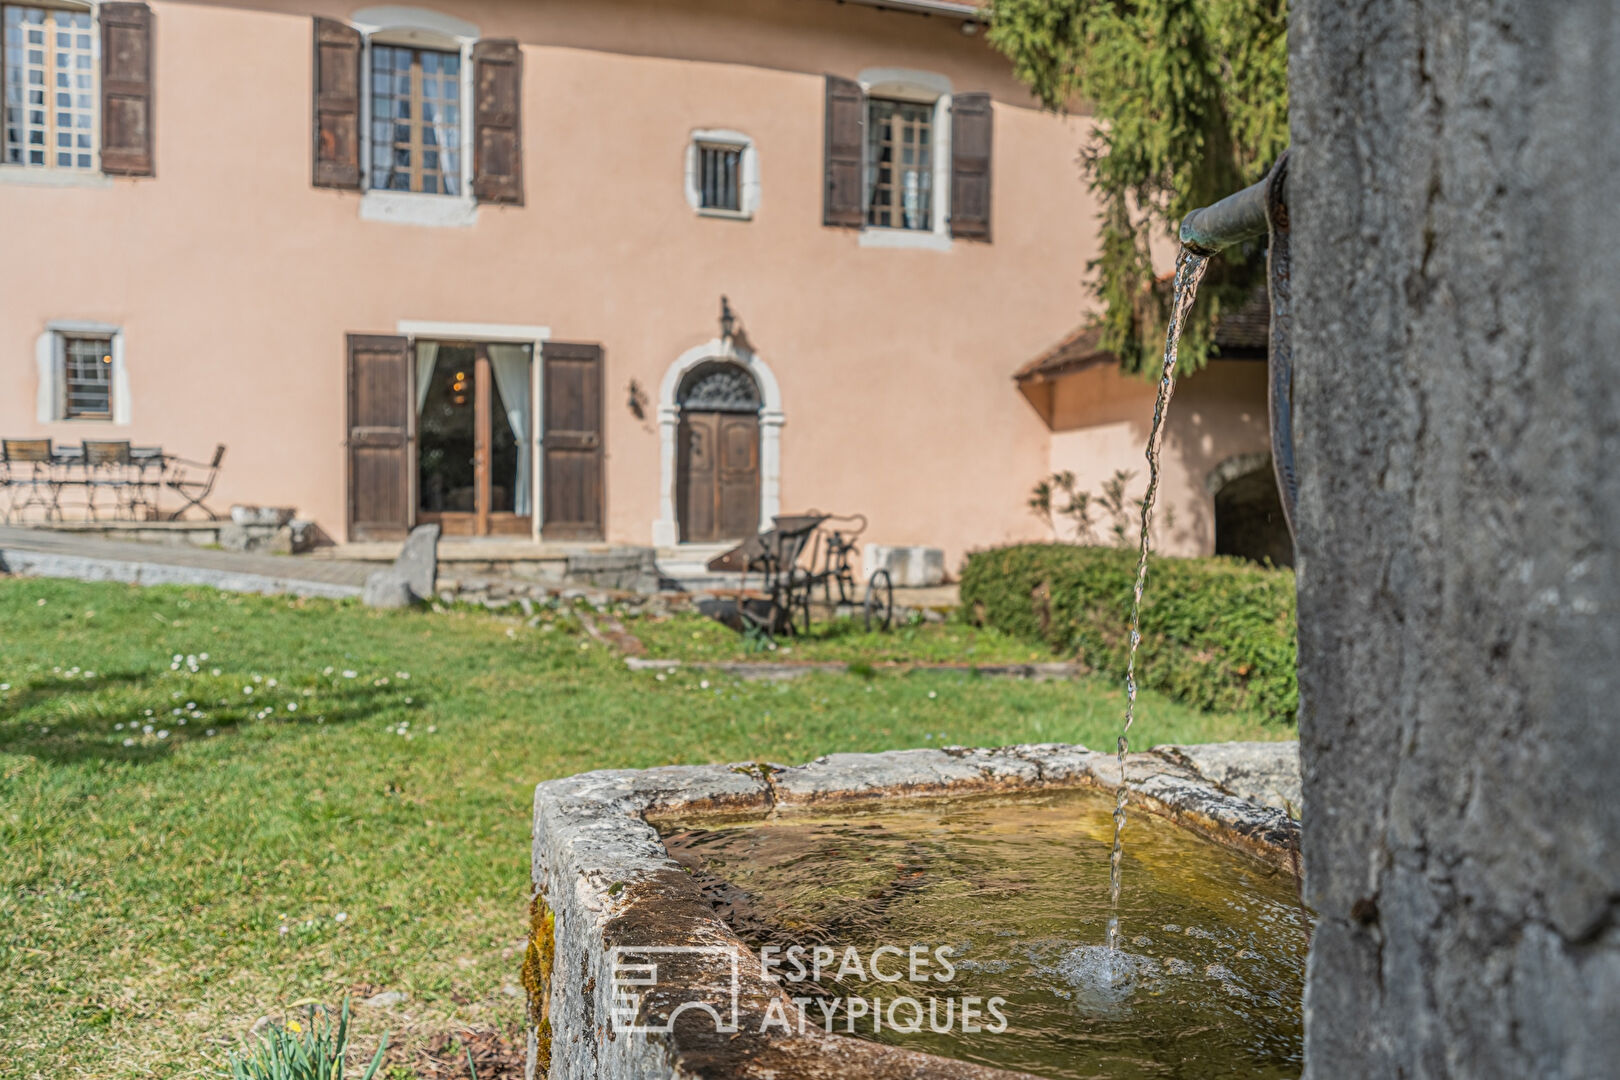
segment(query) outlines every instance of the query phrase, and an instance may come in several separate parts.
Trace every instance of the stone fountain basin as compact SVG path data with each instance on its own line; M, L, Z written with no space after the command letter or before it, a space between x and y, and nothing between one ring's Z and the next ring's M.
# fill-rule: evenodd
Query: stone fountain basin
M759 763L598 771L538 784L534 802L532 926L525 964L530 1080L640 1080L651 1077L887 1080L893 1078L960 1080L1025 1076L806 1027L792 1033L764 1023L774 999L792 1009L780 984L767 980L757 957L704 898L696 881L671 858L651 820L712 814L761 820L782 811L1083 787L1117 790L1118 760L1078 745L1040 744L987 749L953 747L827 756L796 767ZM1299 785L1296 742L1166 746L1128 757L1132 808L1162 815L1215 841L1284 867L1297 866ZM642 994L633 1025L614 1021L612 951L673 947L700 951L661 953L657 982ZM737 986L737 1031L720 1033L706 1008L726 1014Z

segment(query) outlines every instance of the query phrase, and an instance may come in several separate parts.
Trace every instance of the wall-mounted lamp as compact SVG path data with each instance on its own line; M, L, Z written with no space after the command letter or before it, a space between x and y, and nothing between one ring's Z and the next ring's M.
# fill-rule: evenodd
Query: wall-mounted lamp
M722 343L726 344L732 342L735 323L735 317L729 305L728 298L722 294L719 322Z

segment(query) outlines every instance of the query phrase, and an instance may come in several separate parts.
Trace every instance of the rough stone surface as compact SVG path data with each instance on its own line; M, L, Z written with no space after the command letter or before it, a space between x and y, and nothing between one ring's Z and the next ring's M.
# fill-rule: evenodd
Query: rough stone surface
M407 579L392 567L375 571L367 578L362 593L362 603L366 606L375 608L394 609L408 607L414 602L415 596Z
M393 565L393 570L403 578L415 598L430 599L434 597L437 574L437 548L441 530L438 524L419 525L411 531Z
M1307 898L1319 915L1306 988L1306 1078L1561 1078L1614 1076L1620 1057L1620 797L1615 713L1620 697L1620 407L1614 343L1620 339L1620 115L1608 90L1620 82L1620 8L1610 0L1434 0L1365 4L1299 0L1290 25L1296 450L1300 479L1297 580Z
M672 860L648 819L704 812L763 819L779 811L864 800L919 798L1093 785L1111 789L1120 779L1116 759L1075 745L1043 744L990 749L948 748L831 755L795 768L769 763L599 771L539 784L534 797L533 880L536 896L553 915L554 958L544 1001L531 1002L549 1021L551 1080L626 1080L648 1078L799 1080L1012 1080L1013 1074L826 1033L812 1025L802 1033L760 1028L769 1003L783 997L782 985L765 982L757 959L704 898L697 883ZM1222 792L1173 755L1145 753L1128 757L1128 773L1137 805L1279 862L1297 843L1297 828L1284 813ZM645 992L638 1015L644 1025L677 1018L670 1033L614 1031L609 949L673 945L736 948L740 959L740 1032L719 1035L708 1017L684 1006L700 1001L723 1007L729 1001L730 967L711 954L659 954L656 986ZM535 1077L537 1040L531 1028L529 1075Z
M649 547L629 547L600 552L570 553L567 558L564 580L570 584L613 589L642 593L657 593L665 580L656 563L656 549Z
M1293 818L1300 819L1302 806L1298 744L1293 742L1231 742L1215 744L1159 746L1155 751L1190 766L1203 778L1228 793L1243 799L1286 812Z

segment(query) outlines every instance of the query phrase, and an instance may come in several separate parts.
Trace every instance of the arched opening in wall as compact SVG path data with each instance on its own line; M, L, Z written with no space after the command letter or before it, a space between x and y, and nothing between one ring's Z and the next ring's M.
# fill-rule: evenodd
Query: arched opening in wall
M701 363L685 374L678 389L679 420L677 432L676 506L681 542L700 543L742 539L758 532L760 508L760 432L761 390L752 375L740 365L723 359Z
M1263 463L1231 477L1217 489L1214 496L1215 554L1236 556L1260 563L1269 562L1277 566L1293 566L1293 545L1284 516L1274 472L1267 456Z

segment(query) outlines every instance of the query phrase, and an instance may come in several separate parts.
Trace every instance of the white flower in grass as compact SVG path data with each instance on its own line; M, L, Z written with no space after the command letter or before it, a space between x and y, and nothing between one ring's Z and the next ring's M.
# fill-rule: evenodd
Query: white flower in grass
M207 661L209 658L209 653L204 652L197 655L197 659L201 661Z
M249 686L245 686L242 689L242 693L245 695L250 696L254 693L253 687Z
M265 685L268 687L273 688L278 685L278 681L274 678L271 678L266 681Z
M156 733L158 739L164 739L168 738L170 734L168 730L161 730Z
M176 716L182 715L183 710L179 708L174 708L176 709L171 710L171 715Z
M289 926L283 924L278 927L278 935L286 935L289 931Z
M195 710L197 706L195 702L187 702L185 706L185 710Z
M45 598L39 598L36 602L36 606L45 607L47 602Z
M264 682L264 677L258 674L254 674L252 677L254 683L258 684Z
M182 662L184 658L181 654L174 654L172 657L172 663L178 664Z
M216 729L211 728L206 730L205 736L212 737L216 735L217 733Z
M701 680L699 686L700 684L700 689L708 689L710 686L710 682L707 680Z
M430 724L426 729L428 733L436 733L436 726Z
M132 738L124 738L122 745L125 747L133 747L135 744L135 740Z
M395 677L401 680L409 680L411 676L408 672L400 671L395 673Z
M144 711L144 715L148 717L154 715L154 710L149 708Z
M211 675L217 677L222 674L222 669L216 667L216 668L211 669Z
M153 732L154 728L153 725L148 724L143 726L143 733L149 734Z
M342 673L342 677L348 679L352 679L356 677L358 673L353 670L344 670Z
M346 912L339 912L334 915L334 921L341 923L346 921L348 917Z
M333 666L328 666L323 669L323 674L329 676L333 674L334 670Z
M927 695L929 699L937 699L937 692L930 690Z
M7 691L11 690L11 685L8 683L0 683L0 692Z
M289 702L286 706L287 712L295 712L298 707L296 702Z
M114 730L121 730L125 727L123 723L118 723L114 725Z

